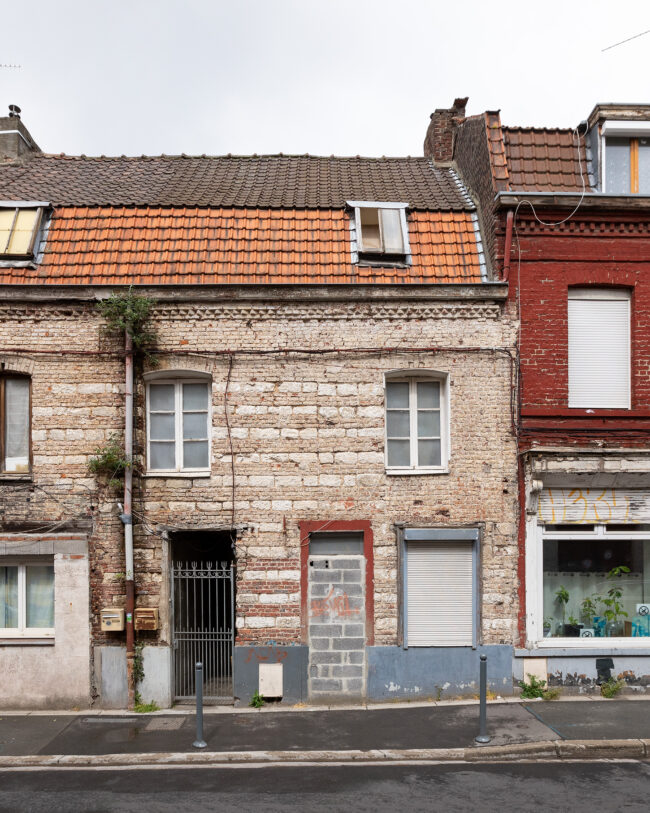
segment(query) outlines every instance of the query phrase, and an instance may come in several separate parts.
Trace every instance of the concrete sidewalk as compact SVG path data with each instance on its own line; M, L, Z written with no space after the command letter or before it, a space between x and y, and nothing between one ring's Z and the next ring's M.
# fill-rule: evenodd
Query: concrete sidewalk
M488 732L493 738L488 746L478 746L473 739L478 732L478 707L477 703L430 704L324 710L241 710L205 715L204 738L209 746L200 753L192 746L195 736L195 719L193 713L163 712L142 715L117 713L0 713L0 768L35 766L152 764L308 762L482 760L548 758L644 758L650 755L650 702L650 698L611 700L564 700L549 702L491 702L488 706Z

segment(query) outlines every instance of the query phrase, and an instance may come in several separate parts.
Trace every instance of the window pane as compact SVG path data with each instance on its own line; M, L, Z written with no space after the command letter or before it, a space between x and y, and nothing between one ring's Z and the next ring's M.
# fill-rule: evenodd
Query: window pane
M184 455L183 468L188 469L204 469L209 468L208 449L208 441L202 441L198 442L183 442L183 451Z
M54 566L29 566L25 568L26 582L26 626L34 628L54 628Z
M28 254L33 234L37 219L37 210L33 209L19 209L9 244L8 253L13 254Z
M644 605L650 604L650 540L598 539L575 538L563 540L543 540L543 633L545 637L650 637L650 616L644 613Z
M387 440L388 452L388 466L410 466L410 441L406 440Z
M384 249L385 253L404 253L404 245L402 235L402 228L400 210L394 209L382 209L381 212Z
M183 438L187 440L196 439L203 439L207 438L207 413L185 413L183 416Z
M388 382L386 385L386 403L388 408L408 408L409 404L409 384L406 382Z
M360 214L362 237L362 251L381 251L381 242L379 224L379 215L377 209L366 207L360 208Z
M638 154L639 193L645 195L650 194L650 138L638 138L639 148Z
M15 209L0 209L0 254L6 253L15 213Z
M440 408L440 383L435 380L430 382L417 382L417 394L418 408Z
M5 382L6 416L5 422L6 442L6 467L8 471L25 471L28 467L29 445L29 380L25 378L8 378Z
M392 438L397 437L408 438L410 434L410 413L407 411L387 411L387 436Z
M440 415L439 411L418 411L417 416L417 425L418 437L440 437Z
M166 442L150 442L150 455L149 468L153 470L174 470L176 466L175 461L175 444Z
M420 440L418 443L418 465L422 467L433 466L441 466L441 440Z
M175 407L174 396L174 384L150 384L150 411L174 411Z
M173 440L175 436L175 418L174 414L152 414L150 417L150 438L156 440Z
M204 383L183 384L183 411L200 410L208 410L208 385Z
M630 194L630 139L608 137L606 141L605 155L606 159L606 192L613 194Z
M17 628L18 624L18 567L1 566L0 569L0 629L5 628Z

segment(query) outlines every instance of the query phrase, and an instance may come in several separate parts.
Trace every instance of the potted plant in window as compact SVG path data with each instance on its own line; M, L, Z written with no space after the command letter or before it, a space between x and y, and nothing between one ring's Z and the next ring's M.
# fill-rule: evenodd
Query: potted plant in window
M555 600L561 606L562 620L562 635L566 637L578 637L580 628L575 618L571 617L569 619L569 623L566 622L566 609L570 596L569 592L562 584L555 593Z
M620 585L612 585L607 592L607 597L600 599L606 609L602 612L607 622L606 630L609 637L616 637L624 635L624 618L628 618L628 613L624 610L621 600L624 591ZM630 572L630 568L622 565L612 568L607 575L608 579L620 578L623 574Z

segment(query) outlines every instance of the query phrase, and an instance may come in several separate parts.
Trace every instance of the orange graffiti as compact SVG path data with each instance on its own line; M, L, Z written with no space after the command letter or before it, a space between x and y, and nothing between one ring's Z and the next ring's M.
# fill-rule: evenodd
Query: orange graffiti
M312 599L311 604L311 612L312 616L319 617L331 613L340 617L347 617L355 614L359 614L360 610L350 606L349 597L345 592L337 596L333 596L335 588L333 586L329 593L325 598L319 599Z

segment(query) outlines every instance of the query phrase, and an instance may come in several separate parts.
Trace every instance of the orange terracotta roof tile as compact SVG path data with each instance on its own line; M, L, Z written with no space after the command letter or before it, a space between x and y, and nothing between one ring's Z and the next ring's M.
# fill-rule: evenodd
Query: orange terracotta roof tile
M350 235L350 215L342 210L205 209L181 208L64 207L54 210L40 264L35 268L0 268L0 284L106 285L139 284L238 284L419 283L481 283L483 263L473 212L409 212L408 219L412 259L411 267L370 267L352 263Z

